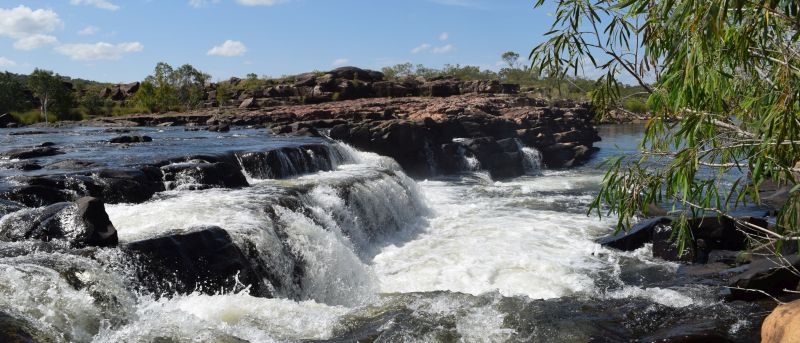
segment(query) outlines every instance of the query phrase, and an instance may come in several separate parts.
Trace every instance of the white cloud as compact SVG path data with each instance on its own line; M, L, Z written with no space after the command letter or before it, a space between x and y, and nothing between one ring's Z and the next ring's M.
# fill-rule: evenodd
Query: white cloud
M271 6L287 2L289 0L236 0L239 4L247 6Z
M200 8L208 6L210 4L215 4L220 2L220 0L189 0L189 5L192 7L196 8Z
M130 42L115 44L101 42L91 44L86 43L78 44L66 44L56 47L55 50L59 53L69 57L74 60L88 61L93 60L115 60L120 58L125 54L139 52L143 50L144 46L138 42Z
M227 40L221 45L215 46L207 52L207 55L218 56L231 57L240 56L244 55L247 51L246 45L239 41Z
M37 34L25 37L17 40L13 45L15 49L22 50L33 50L44 46L58 43L57 38L53 36L41 34Z
M75 5L84 5L93 6L100 9L115 11L119 9L120 7L106 0L70 0L70 4Z
M338 58L340 59L336 59L332 64L334 66L343 66L349 63L349 59L343 58Z
M425 43L416 47L411 50L411 53L415 54L423 52L428 50L432 47L430 46L432 45Z
M0 56L0 67L13 67L17 65L16 62L5 57Z
M449 53L455 50L455 46L451 44L447 44L447 45L435 47L431 51L435 54L444 54Z
M99 30L99 28L94 26L86 26L86 27L78 31L77 34L82 35L92 35L98 32Z
M439 39L442 41L445 41L449 39L449 33L447 32L443 32L439 35Z
M46 34L62 27L63 23L56 12L49 10L40 9L34 10L24 5L20 5L15 8L9 9L0 8L0 36L8 37L16 40L14 44L15 48L20 49L29 50L43 45L55 43L57 41L55 37Z

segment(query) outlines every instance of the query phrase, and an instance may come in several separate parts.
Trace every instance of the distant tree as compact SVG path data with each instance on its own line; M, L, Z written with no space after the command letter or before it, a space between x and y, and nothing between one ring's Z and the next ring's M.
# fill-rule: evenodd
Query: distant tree
M88 92L81 98L80 105L88 116L98 116L104 114L104 99L96 92Z
M220 107L224 106L232 97L231 95L233 88L229 82L218 82L216 90L216 99Z
M411 63L403 63L392 66L382 68L382 71L387 79L394 79L414 76L415 72L414 67Z
M69 112L74 106L74 99L70 87L62 81L62 76L49 71L36 68L28 78L28 86L41 103L41 112L46 122L49 122L48 115L48 107L55 105L57 118L69 116Z
M156 88L156 85L150 80L146 80L141 83L139 89L135 95L134 100L140 107L146 110L151 113L158 112L160 108L159 99Z
M185 64L173 72L172 79L174 82L174 86L177 91L177 98L180 104L187 109L193 109L202 106L205 94L205 84L210 79L209 75L198 70L189 64Z
M28 109L30 105L26 100L25 88L22 82L14 75L5 71L4 73L0 73L0 114L15 111L22 111Z
M266 83L266 81L259 78L257 74L253 73L248 73L246 77L241 83L244 89L251 90L255 90L263 87Z
M503 53L501 57L506 64L507 64L509 69L514 69L518 68L518 67L517 63L520 56L518 53L512 51L508 51L508 52Z

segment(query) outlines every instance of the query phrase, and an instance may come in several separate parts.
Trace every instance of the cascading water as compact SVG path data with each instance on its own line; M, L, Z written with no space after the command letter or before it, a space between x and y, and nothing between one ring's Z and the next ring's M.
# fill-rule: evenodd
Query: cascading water
M592 166L568 171L542 170L539 151L521 146L527 176L503 182L490 181L464 150L464 175L418 182L409 179L393 159L358 151L339 142L279 148L257 153L237 153L231 158L246 179L247 187L196 187L200 182L194 178L177 180L150 200L139 204L105 205L122 245L214 226L222 228L245 257L265 275L273 299L254 297L245 290L206 290L185 294L153 294L138 290L138 272L149 266L117 248L76 249L53 242L0 242L0 325L7 315L31 324L34 334L61 342L135 342L174 341L253 342L320 341L439 342L551 341L555 342L624 341L646 337L664 321L679 322L685 318L706 318L735 336L758 325L746 317L746 305L714 302L712 288L673 286L677 265L652 259L645 248L628 254L603 248L593 240L609 232L614 218L600 220L584 215L602 177ZM13 204L0 203L0 211L17 211ZM184 166L171 166L184 174Z
M541 171L542 167L542 159L541 152L534 148L525 146L522 142L516 139L516 143L523 155L523 165L526 175L535 175Z

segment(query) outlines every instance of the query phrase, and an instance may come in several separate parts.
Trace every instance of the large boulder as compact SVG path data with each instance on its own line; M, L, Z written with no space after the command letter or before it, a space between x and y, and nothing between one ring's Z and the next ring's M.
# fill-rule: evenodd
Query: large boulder
M234 242L226 231L218 227L201 227L182 233L177 233L155 238L128 243L122 248L135 256L139 263L138 276L143 287L154 294L189 294L197 291L210 294L226 291L240 291L247 286L251 296L272 297L268 283L264 277Z
M761 343L795 343L800 342L800 300L777 306L773 311L764 321L761 328Z
M82 198L74 203L59 203L44 207L20 210L3 217L0 221L0 240L7 241L18 241L30 239L46 241L59 240L66 241L73 247L94 246L102 247L115 246L118 242L117 233L107 214L103 203L95 198Z
M366 70L355 67L341 67L333 70L328 73L332 75L336 78L347 80L354 80L366 82L375 82L384 80L384 74L380 72L370 70Z

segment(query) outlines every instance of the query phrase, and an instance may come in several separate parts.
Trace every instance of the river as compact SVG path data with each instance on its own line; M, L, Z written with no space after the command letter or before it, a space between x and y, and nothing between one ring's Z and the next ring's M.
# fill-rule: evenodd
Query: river
M527 148L527 176L501 181L492 180L474 160L464 157L464 173L425 180L410 180L393 160L330 142L337 158L334 169L283 179L260 178L245 172L250 187L197 189L190 180L181 180L145 203L105 205L122 244L211 225L225 229L239 246L268 270L273 279L272 299L250 296L246 289L216 290L164 297L137 289L136 271L142 268L114 248L102 249L91 257L37 248L30 242L5 242L0 249L0 306L8 315L26 320L57 341L94 342L282 342L286 341L469 342L612 342L669 337L671 330L691 331L712 328L731 340L746 342L755 339L760 324L751 319L751 305L721 301L718 285L686 279L677 264L654 259L646 248L624 253L602 247L594 240L612 232L616 218L587 216L588 205L596 194L605 171L598 164L607 157L634 153L643 127L636 125L600 126L600 150L589 164L568 170L551 170L539 164L537 151ZM60 145L73 146L69 156L104 161L115 155L127 163L146 163L171 154L200 153L185 150L203 146L203 153L297 143L289 139L263 139L257 131L231 132L234 136L153 129L147 132L163 145L155 151L134 147L123 153L90 145L66 132L52 136ZM93 143L103 137L102 130L85 129ZM63 275L71 269L82 287ZM28 141L6 137L6 141L26 145ZM33 142L37 136L17 136ZM2 171L12 179L17 172Z

